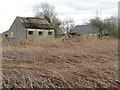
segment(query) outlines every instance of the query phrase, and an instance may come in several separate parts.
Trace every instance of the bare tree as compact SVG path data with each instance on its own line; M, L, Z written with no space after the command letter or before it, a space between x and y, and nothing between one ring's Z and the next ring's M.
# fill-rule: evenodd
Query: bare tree
M60 27L61 23L61 21L57 18L57 14L55 10L55 7L52 5L46 2L45 2L38 4L33 7L33 10L35 14L35 17L38 17L46 19L54 28L55 30L55 35L56 37L59 36L59 35L61 31Z
M57 13L55 11L55 7L52 5L46 2L44 2L39 4L38 4L33 7L33 10L35 14L35 17L45 18L46 19L50 19L47 21L52 22L55 17L56 17Z
M64 21L62 23L63 32L67 34L69 33L74 26L75 24L74 25L74 20L71 18L68 18L64 19Z
M114 36L115 37L119 36L117 35L118 33L118 18L113 16L112 16L109 18L104 19L104 23L105 27L108 32L108 34Z

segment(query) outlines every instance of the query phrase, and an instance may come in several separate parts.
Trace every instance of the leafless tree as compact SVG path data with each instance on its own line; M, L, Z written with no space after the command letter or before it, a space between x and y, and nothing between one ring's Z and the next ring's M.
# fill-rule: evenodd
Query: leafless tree
M49 22L52 22L55 17L56 17L57 13L55 11L55 7L52 5L46 2L44 2L39 4L38 4L33 7L33 12L35 13L35 17L45 18L48 19Z
M61 31L60 24L61 26L61 21L57 18L57 14L55 10L55 7L52 5L46 2L44 2L39 4L38 4L33 7L33 10L35 14L35 17L38 17L46 19L54 28L55 30L55 36L59 36L59 35Z
M64 21L62 23L63 32L67 34L69 33L74 26L75 24L74 25L74 20L71 18L68 18L64 19Z

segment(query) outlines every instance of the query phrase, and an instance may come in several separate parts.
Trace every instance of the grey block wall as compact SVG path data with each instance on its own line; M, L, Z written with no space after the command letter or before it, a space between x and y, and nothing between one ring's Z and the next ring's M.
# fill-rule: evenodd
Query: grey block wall
M19 18L16 18L9 30L10 33L9 34L12 32L13 32L13 37L20 37L25 38L26 37L26 33L24 25L22 24Z
M37 29L26 29L27 33L27 38L54 38L54 33L55 35L54 30L49 30ZM33 35L29 35L28 33L29 31L33 31ZM40 31L44 33L41 35L38 34L39 30ZM52 32L52 35L48 35L48 32Z
M18 37L25 38L26 37L26 33L24 25L22 24L19 18L16 18L8 31L4 32L2 36L5 37L5 35L8 35L8 37Z

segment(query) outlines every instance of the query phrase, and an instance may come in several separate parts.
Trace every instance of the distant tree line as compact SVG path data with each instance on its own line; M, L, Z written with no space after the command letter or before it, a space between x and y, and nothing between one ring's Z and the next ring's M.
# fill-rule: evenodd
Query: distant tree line
M90 19L88 23L87 24L87 25L91 25L97 27L99 30L99 38L102 38L106 36L111 37L118 37L118 21L117 17L113 17L112 15L112 17L104 19L99 18L101 17L96 17L92 19Z
M41 3L34 6L33 8L35 15L35 17L38 17L46 19L54 28L55 30L55 36L58 37L64 32L64 34L68 34L70 32L73 27L74 29L74 20L71 18L67 18L62 21L58 18L57 19L57 14L55 10L55 7L52 5L46 2L42 3ZM117 18L115 17L109 17L111 18L102 19L98 16L97 16L94 18L89 20L89 22L87 22L87 25L91 25L97 27L99 30L99 38L106 37L104 36L114 37L118 37L118 27L117 23L118 25Z

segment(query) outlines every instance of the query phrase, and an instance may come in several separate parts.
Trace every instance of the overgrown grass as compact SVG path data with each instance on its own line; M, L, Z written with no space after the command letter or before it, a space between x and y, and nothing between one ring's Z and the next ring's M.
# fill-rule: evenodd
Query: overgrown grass
M66 38L62 39L48 39L40 40L16 39L17 41L19 43L14 43L15 41L12 40L10 43L4 40L3 43L3 87L12 88L10 87L21 88L32 88L36 87L43 88L118 88L119 83L118 78L118 47L118 43L117 39L103 39L101 40L96 38L77 37L70 39Z

